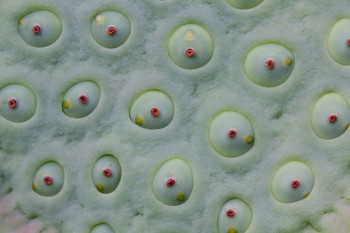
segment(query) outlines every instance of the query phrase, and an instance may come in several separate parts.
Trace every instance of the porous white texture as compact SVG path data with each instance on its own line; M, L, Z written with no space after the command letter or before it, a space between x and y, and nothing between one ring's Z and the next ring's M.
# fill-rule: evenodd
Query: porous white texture
M334 140L321 140L313 131L310 124L311 109L316 100L326 92L333 91L341 94L348 101L350 97L350 67L340 65L329 56L327 49L327 39L332 26L341 18L350 17L348 0L297 0L293 1L265 0L256 7L248 10L235 9L224 0L107 0L103 1L87 0L55 1L51 0L0 0L0 86L12 83L23 83L37 95L37 112L29 121L17 124L0 117L0 213L0 232L32 233L43 232L85 233L98 223L106 222L117 232L137 233L141 232L170 233L191 232L217 232L217 219L223 205L231 198L240 198L251 206L254 218L246 233L347 232L350 201L348 190L350 158L349 130ZM265 42L278 42L290 49L295 59L293 72L286 82L276 88L266 88L255 85L244 75L243 60L251 48ZM208 128L213 116L224 110L238 110L252 121L256 138L253 148L243 155L235 158L225 158L214 151L208 140ZM208 64L197 70L187 70L177 67L168 56L167 43L173 31L183 23L195 23L204 27L214 39L214 54ZM180 157L190 164L194 177L194 188L190 198L180 206L165 206L152 195L151 181L160 163L172 157ZM279 203L273 197L271 191L272 176L280 165L293 160L302 161L310 165L315 175L315 185L310 195L301 201L290 204ZM165 92L172 98L175 107L174 118L167 127L157 130L145 130L129 120L129 107L137 96L149 89L157 89ZM63 25L62 36L53 44L44 48L34 48L24 42L18 32L18 19L35 9L48 9L59 15ZM95 42L91 35L91 20L99 11L115 9L123 13L130 19L132 27L130 38L118 49L105 49ZM66 116L62 111L61 104L64 93L73 84L87 79L95 81L101 87L101 99L95 111L85 118L75 119ZM113 154L120 162L122 169L121 181L115 192L107 195L97 192L91 180L91 170L94 163L103 154ZM60 194L47 198L36 194L30 186L37 167L49 160L56 160L65 170L65 181Z

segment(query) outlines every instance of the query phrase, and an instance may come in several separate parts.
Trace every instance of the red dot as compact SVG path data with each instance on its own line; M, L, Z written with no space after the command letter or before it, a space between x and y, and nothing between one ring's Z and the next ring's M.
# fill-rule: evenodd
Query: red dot
M103 175L107 177L111 177L112 175L112 171L110 170L112 169L106 168L104 169L103 170Z
M230 129L227 134L229 138L233 138L232 139L236 137L237 133L238 132L234 129Z
M160 114L160 112L158 108L154 107L150 110L152 116L154 117L158 117Z
M186 56L189 57L193 57L195 54L195 50L192 48L187 48L185 51Z
M40 25L36 24L34 24L32 28L32 33L38 35L36 34L40 34L41 30L41 29Z
M329 122L332 124L336 122L338 118L338 116L337 115L333 113L334 114L330 114L328 118Z
M88 99L86 95L80 95L79 98L79 102L84 105L87 104L88 100Z
M295 189L299 187L300 185L300 181L295 179L296 180L292 180L290 185L291 185L292 188Z
M175 185L176 184L176 180L173 178L169 178L166 183L167 187L171 187Z
M50 176L45 176L43 179L44 183L49 186L50 185L53 183L53 178Z
M269 70L272 70L274 68L275 64L274 60L272 58L268 58L270 59L267 59L265 63L265 67Z
M349 38L346 43L347 43L348 47L350 47L350 38Z
M230 209L226 211L226 215L230 218L233 218L235 215L236 214L234 210Z
M113 35L117 32L117 28L114 26L109 26L107 30L107 34L112 36Z
M14 109L17 107L17 103L16 99L12 98L8 100L8 104L9 108Z

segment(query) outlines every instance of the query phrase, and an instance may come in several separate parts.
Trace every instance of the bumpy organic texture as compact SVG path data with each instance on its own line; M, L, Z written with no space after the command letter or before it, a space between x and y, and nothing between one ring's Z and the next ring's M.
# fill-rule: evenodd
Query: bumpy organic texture
M147 232L162 233L216 233L220 232L241 233L348 233L350 229L350 153L348 119L350 92L349 66L350 38L347 27L350 17L349 0L298 0L292 1L270 0L118 0L73 0L69 1L41 0L0 0L0 221L0 233L94 233L99 232L132 233ZM221 148L214 148L209 137L210 125L221 112L238 112L249 121L255 136L244 140L250 143L245 152L229 156L220 155ZM150 91L159 91L170 98L164 112L172 114L163 124L152 127L131 117L131 107L141 95ZM143 119L160 120L165 109L154 105L160 101L141 100L135 112L149 114ZM235 142L246 129L227 124L229 128L218 131L224 143ZM178 190L183 186L190 187L181 193L176 193L176 204L159 201L159 195ZM294 164L306 164L308 173L300 176ZM259 83L258 71L249 78L249 68L262 70L264 81ZM281 45L264 56L271 45L262 50L254 50L265 44ZM87 81L97 84L90 92L79 84ZM180 177L176 174L183 169L171 161L180 161L186 168ZM341 97L335 109L331 95ZM302 187L308 187L308 191L299 196ZM70 99L70 105L63 100L66 94ZM182 37L181 44L172 39ZM249 54L254 54L253 60L247 60Z

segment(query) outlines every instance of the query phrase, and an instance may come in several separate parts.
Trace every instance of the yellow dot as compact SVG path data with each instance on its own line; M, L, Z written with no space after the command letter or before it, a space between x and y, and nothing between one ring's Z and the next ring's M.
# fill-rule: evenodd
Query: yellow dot
M97 190L99 190L101 193L104 189L104 184L102 183L98 183L96 186Z
M291 65L293 61L292 58L288 57L285 57L284 60L284 64L289 65Z
M236 233L237 232L234 227L230 227L228 231L228 233Z
M177 201L182 201L180 202L185 201L185 195L182 193L178 193L176 197Z
M69 108L70 106L70 102L65 100L64 100L62 105L63 105L64 108Z
M135 123L138 125L142 125L143 123L143 118L139 116L138 115L135 119Z
M105 24L105 20L104 16L100 15L97 15L95 19L98 24L103 25Z
M308 197L310 193L304 193L304 198L307 198Z
M347 130L349 128L349 124L345 124L344 126L344 130Z
M32 189L35 190L37 189L37 185L34 183L32 183Z
M25 22L23 18L19 20L19 24L22 25L25 23Z
M185 36L185 40L190 41L194 40L193 39L193 34L194 34L192 30L188 30L187 32L186 30Z
M245 140L247 144L250 144L254 142L254 138L252 136L249 136L245 137Z

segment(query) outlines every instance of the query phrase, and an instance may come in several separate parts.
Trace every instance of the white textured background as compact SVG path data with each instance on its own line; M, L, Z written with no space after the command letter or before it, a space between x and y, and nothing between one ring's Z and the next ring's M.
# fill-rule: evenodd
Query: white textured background
M109 223L118 233L154 232L159 233L217 233L217 218L223 205L228 199L237 197L246 201L253 209L253 220L247 233L291 233L302 232L349 233L350 193L350 131L333 140L322 140L315 135L310 126L310 117L313 104L325 91L336 91L350 101L350 67L339 65L329 57L326 46L327 37L332 26L339 18L350 17L350 4L348 0L294 0L266 0L254 9L237 11L223 0L66 0L0 0L0 86L15 82L22 83L33 90L38 100L37 112L28 122L16 124L0 117L0 232L41 233L86 233L94 225L102 221ZM291 76L283 85L273 88L259 87L246 78L243 68L244 57L251 48L260 43L276 41L283 44L295 55L295 65ZM255 130L256 139L254 147L247 153L237 158L224 158L212 149L207 138L208 127L213 116L224 109L239 110L251 120ZM179 25L189 22L198 23L207 29L213 38L215 46L213 58L205 67L195 70L183 70L172 63L167 52L167 42L171 34ZM188 201L178 207L165 206L153 196L150 186L153 175L162 163L172 157L181 157L192 166L195 182L193 192ZM316 178L314 189L308 198L292 204L281 204L272 197L270 185L273 174L280 165L294 159L304 161L313 169ZM161 89L171 97L175 105L174 119L166 128L158 130L145 130L129 121L128 109L135 97L149 88ZM18 19L35 9L49 9L56 13L63 22L63 32L58 41L47 48L33 48L23 41L18 32ZM92 19L98 11L115 9L126 14L132 23L132 34L122 47L110 50L99 46L92 38L90 28ZM60 110L64 91L74 83L87 78L96 81L102 90L100 103L93 113L82 119L71 119ZM109 195L100 194L92 184L90 171L94 162L102 153L112 153L119 159L122 169L122 178L117 190ZM60 193L52 198L40 197L30 188L36 168L49 159L61 163L65 172L65 183ZM20 231L31 226L33 231Z

